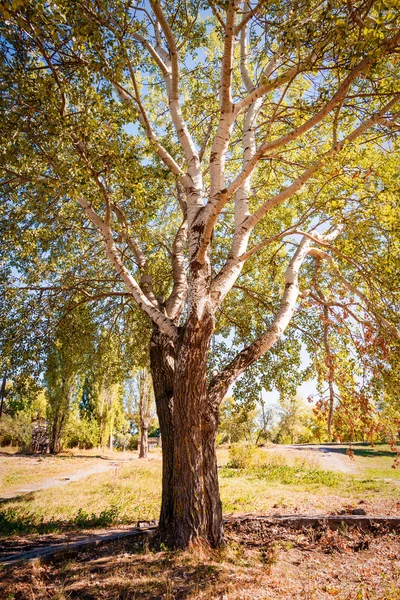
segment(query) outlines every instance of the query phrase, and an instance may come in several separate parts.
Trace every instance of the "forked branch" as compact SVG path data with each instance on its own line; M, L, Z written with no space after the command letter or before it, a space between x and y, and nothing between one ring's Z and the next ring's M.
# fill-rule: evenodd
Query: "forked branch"
M84 210L86 215L95 226L103 238L105 244L107 256L116 272L124 282L131 295L140 307L160 329L164 333L169 336L172 340L176 341L178 336L178 332L177 328L172 321L161 312L157 307L152 304L128 269L124 265L120 257L114 241L110 227L99 216L92 207L91 203L86 201L82 197L77 200Z

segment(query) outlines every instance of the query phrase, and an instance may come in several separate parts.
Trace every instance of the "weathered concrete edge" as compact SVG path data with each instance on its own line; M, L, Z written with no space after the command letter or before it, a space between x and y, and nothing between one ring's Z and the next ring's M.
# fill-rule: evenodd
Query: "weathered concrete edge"
M362 515L312 515L308 516L302 515L283 515L263 516L251 514L239 515L226 519L226 522L236 521L235 522L257 521L268 522L272 524L280 524L297 528L320 526L326 524L339 527L344 525L368 529L379 525L383 525L392 530L400 530L400 516L390 516L380 515L376 516Z
M6 556L0 559L0 565L5 566L15 565L22 562L33 562L39 559L44 559L50 556L54 556L58 554L69 553L70 551L81 550L88 547L101 545L105 543L129 537L140 536L149 536L155 531L156 526L144 528L137 528L125 531L94 535L88 538L74 542L69 542L61 544L56 544L42 548L38 548L15 555Z

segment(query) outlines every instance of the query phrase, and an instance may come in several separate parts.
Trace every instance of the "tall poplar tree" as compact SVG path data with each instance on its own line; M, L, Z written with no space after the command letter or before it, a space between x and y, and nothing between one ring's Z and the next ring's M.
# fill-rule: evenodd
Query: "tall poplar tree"
M180 548L201 537L215 547L223 542L222 508L219 496L215 444L220 402L233 382L259 361L275 374L274 360L298 357L300 333L307 340L317 304L335 313L342 311L350 332L367 327L382 332L386 345L397 339L396 290L390 285L394 257L385 240L394 238L393 222L379 223L379 213L392 214L397 180L384 182L379 166L396 151L400 94L398 85L399 17L391 0L325 0L253 2L191 0L179 2L115 0L35 2L22 0L3 2L2 70L4 226L14 266L32 289L38 270L44 275L36 288L79 289L83 300L115 296L134 301L151 323L150 360L163 445L163 489L159 531L162 541ZM228 336L232 328L238 333L229 350L208 356L215 332Z

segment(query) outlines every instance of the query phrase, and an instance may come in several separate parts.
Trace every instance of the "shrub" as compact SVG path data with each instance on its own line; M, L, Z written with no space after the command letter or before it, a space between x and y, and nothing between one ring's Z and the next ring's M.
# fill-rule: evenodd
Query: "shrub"
M241 469L246 469L254 466L257 450L256 446L248 444L239 443L235 443L230 446L229 453L229 461L228 465L230 468Z
M114 522L117 518L119 512L117 507L113 505L109 508L102 510L99 514L93 513L90 514L81 508L79 509L72 522L74 526L81 527L104 527L108 526Z
M69 448L78 447L84 449L91 449L99 444L99 440L100 436L98 422L94 419L70 419L65 430L65 446Z
M137 450L138 448L139 438L138 434L135 434L131 436L128 447L128 450Z
M25 449L29 447L32 435L33 426L31 416L23 412L19 412L12 416L4 414L0 420L0 446L17 446L20 448Z
M131 438L131 433L116 432L114 436L113 443L113 449L116 450L124 451L128 449L130 440Z

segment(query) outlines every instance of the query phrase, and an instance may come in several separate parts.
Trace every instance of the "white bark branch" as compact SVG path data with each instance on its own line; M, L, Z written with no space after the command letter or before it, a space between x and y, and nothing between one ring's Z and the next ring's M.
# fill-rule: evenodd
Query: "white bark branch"
M152 276L149 271L147 259L139 244L129 232L127 220L121 208L115 203L110 204L111 209L117 217L118 221L122 227L122 231L119 235L127 244L133 253L140 272L140 278L139 283L140 287L153 305L157 307L158 303L154 293Z
M169 336L172 340L176 341L178 337L178 332L177 328L172 321L168 318L156 307L152 304L140 287L132 275L122 262L119 255L113 239L111 230L93 209L90 203L81 198L77 200L84 210L88 218L94 224L104 240L106 248L106 252L111 264L117 273L121 278L134 299L140 307L160 329L164 333Z
M185 220L179 229L175 238L172 250L172 257L173 277L174 283L172 291L166 303L166 312L170 319L174 321L179 320L183 310L188 288L188 284L186 275L185 256L185 248L187 237L187 222Z
M190 170L190 162L198 160L198 154L194 143L183 117L180 105L179 94L179 82L180 78L179 67L179 55L176 43L175 38L166 18L160 2L156 0L152 3L152 9L161 27L168 45L169 53L169 64L167 70L163 72L164 78L166 83L171 115L179 140L184 151L189 170Z
M296 304L299 294L299 274L300 268L309 251L311 242L305 236L299 245L290 262L286 272L285 281L285 288L279 309L271 326L256 340L246 348L241 351L222 371L211 380L209 390L209 395L212 401L216 402L221 400L231 385L245 370L249 366L263 355L268 350L281 338L289 323L296 309Z
M296 309L296 304L300 295L299 282L300 269L307 255L311 253L311 237L325 240L324 236L313 230L309 235L303 237L288 266L285 277L285 287L280 307L271 326L255 341L237 355L229 365L210 382L210 394L212 398L221 400L229 387L246 368L261 357L281 338L289 323ZM327 242L336 238L343 229L339 227L326 236Z
M227 12L223 57L221 68L220 85L220 116L217 131L212 146L210 156L210 184L209 201L201 215L201 221L198 225L203 230L196 258L197 263L203 264L215 223L220 212L220 207L225 204L224 192L225 180L224 176L226 156L235 118L232 99L232 80L235 20L238 2L237 0L230 0Z

